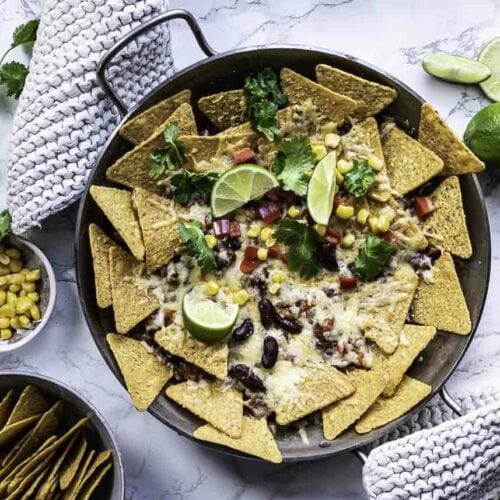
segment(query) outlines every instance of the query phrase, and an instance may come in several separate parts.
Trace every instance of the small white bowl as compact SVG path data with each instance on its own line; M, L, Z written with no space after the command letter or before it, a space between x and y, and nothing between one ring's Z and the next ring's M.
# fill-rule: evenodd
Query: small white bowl
M44 327L51 316L55 304L56 294L56 282L53 269L49 261L40 249L32 243L21 237L14 235L10 235L1 243L5 246L21 249L23 266L32 269L39 268L41 272L41 278L37 282L37 291L40 296L40 301L38 304L41 314L41 320L35 324L33 329L29 330L16 330L13 335L9 340L0 340L0 353L10 352L23 346L35 338Z

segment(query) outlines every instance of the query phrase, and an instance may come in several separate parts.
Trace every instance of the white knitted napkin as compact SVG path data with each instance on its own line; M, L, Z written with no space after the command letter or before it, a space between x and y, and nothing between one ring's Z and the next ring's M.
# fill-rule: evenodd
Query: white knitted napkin
M41 17L37 40L33 50L30 72L15 115L9 149L7 187L7 203L13 218L14 233L23 233L48 216L64 208L79 198L85 186L87 178L104 143L119 121L117 113L98 87L95 74L97 65L103 54L127 32L165 9L165 0L46 0ZM108 73L111 83L128 105L135 103L173 72L168 29L159 26L143 36L139 43L133 43L116 58Z
M480 395L458 398L462 408L470 413L455 419L451 411L442 400L436 398L408 419L406 423L374 444L363 470L363 483L369 499L382 500L405 499L444 499L491 500L500 498L500 392L491 390Z

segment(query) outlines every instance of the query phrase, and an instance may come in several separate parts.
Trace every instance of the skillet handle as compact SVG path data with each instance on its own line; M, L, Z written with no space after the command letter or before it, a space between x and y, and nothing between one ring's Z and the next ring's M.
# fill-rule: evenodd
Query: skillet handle
M193 34L199 47L209 57L217 54L209 45L198 23L191 13L181 9L174 9L161 14L132 30L112 46L103 56L98 65L96 74L98 83L106 95L113 103L117 108L121 118L123 118L127 112L127 107L110 85L106 78L106 71L110 62L126 45L135 40L143 33L165 22L177 19L182 19L187 23Z

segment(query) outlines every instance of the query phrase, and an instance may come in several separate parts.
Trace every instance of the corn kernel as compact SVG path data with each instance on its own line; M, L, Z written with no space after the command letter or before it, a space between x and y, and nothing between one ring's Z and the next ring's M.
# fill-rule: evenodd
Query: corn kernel
M36 290L36 284L32 282L26 282L22 284L22 289L27 292L35 292Z
M322 129L324 133L328 133L333 132L337 129L337 123L331 121L323 125Z
M340 159L337 163L337 167L336 167L341 174L345 174L351 170L353 166L352 162L348 161L344 159Z
M378 217L374 216L370 216L368 219L368 223L372 232L375 233L376 233L379 231L378 226Z
M337 147L339 145L340 141L340 137L338 134L332 133L327 133L324 140L326 146L333 149Z
M348 219L353 216L354 212L354 208L353 207L349 205L339 204L339 205L336 210L336 216L341 219Z
M13 284L9 285L9 291L13 292L14 293L19 293L21 289L21 285L20 285Z
M0 253L0 264L7 266L10 264L11 260L9 256L3 253Z
M288 212L287 212L289 217L293 218L297 218L300 214L300 209L293 205L289 207Z
M5 254L9 256L12 259L17 259L17 260L21 259L21 253L19 249L15 248L10 248L5 250Z
M206 243L209 248L212 249L217 245L217 238L214 236L210 234L208 234L204 236L204 238Z
M19 293L18 294L19 297L22 297L27 296L27 292L26 291L21 289Z
M0 276L0 287L4 287L8 285L9 284L9 280L8 280L7 276Z
M315 224L313 227L313 228L319 235L323 237L325 234L327 229L325 225L319 224Z
M31 270L27 268L23 268L21 271L22 274L25 275L29 273L30 271Z
M25 297L19 297L16 303L16 310L17 314L25 314L34 304L32 300L28 297L27 296Z
M272 229L268 227L264 227L260 233L260 239L263 241L267 241L269 237L272 237L273 233L273 229Z
M39 280L41 275L40 270L41 269L33 269L27 274L26 275L26 280L29 282L31 282Z
M268 251L266 248L259 248L257 252L257 258L262 261L264 261L267 259Z
M10 328L10 319L6 317L0 317L0 329Z
M373 156L371 156L368 160L368 164L373 170L377 171L377 172L382 170L384 166L384 161L380 158Z
M38 302L40 299L40 297L38 293L37 292L33 292L27 293L25 292L27 297L34 302ZM23 289L23 291L21 293L25 291Z
M391 197L391 193L389 190L385 190L387 191L373 192L369 196L373 199L377 201L384 202L388 201Z
M325 157L327 153L327 151L325 145L320 143L312 143L311 146L312 151L315 156L317 161L319 161Z
M281 284L279 283L273 283L269 288L269 292L274 295L277 294L281 286Z
M356 217L357 222L364 225L367 221L370 214L368 210L363 208L359 210Z
M344 180L344 178L343 176L338 169L338 168L335 169L335 173L336 181L337 185L342 185Z
M343 237L341 244L343 247L348 248L352 247L355 241L355 236L351 233L349 233Z
M269 248L270 248L276 245L277 241L273 236L272 236L268 238L266 242L266 247Z
M0 276L4 276L10 274L11 272L8 266L0 265Z
M9 326L14 329L15 330L20 329L21 327L18 317L13 317L15 318L10 318L9 323L9 324L10 325L6 327L8 328Z
M27 316L23 315L22 315L18 317L19 323L22 329L30 329L32 328L32 324L30 320ZM38 319L40 319L39 316ZM35 319L37 318L32 318Z
M7 291L7 296L6 303L8 304L15 305L17 301L17 297L16 294L10 291Z
M250 296L245 290L241 290L236 293L235 293L233 297L236 304L240 306L244 306L247 302L249 300Z
M4 305L6 303L6 299L7 295L5 291L1 290L0 291L0 306Z
M260 226L256 224L252 224L248 230L247 232L247 236L251 238L255 238L258 237L261 230Z
M25 281L25 275L24 275L21 273L16 273L8 276L7 278L11 284L20 285L22 285Z
M0 307L0 316L3 317L10 318L15 317L16 314L14 305L9 304L5 304Z
M17 259L15 260L11 260L11 261L9 265L9 269L14 273L19 273L22 269L23 268L22 261Z
M34 304L30 309L29 311L32 319L36 321L40 320L41 318L41 314L40 310L38 306Z
M338 184L335 184L335 194L336 194L338 193L340 189Z
M278 272L274 272L271 279L275 283L282 283L284 280L284 276L282 273Z
M12 337L12 333L10 329L6 328L0 330L0 339L3 340L8 340Z
M212 296L216 295L219 291L220 287L219 286L216 282L212 281L209 281L205 286L205 293L210 296Z
M388 215L380 215L378 218L377 224L378 230L379 232L383 233L389 230L391 219Z

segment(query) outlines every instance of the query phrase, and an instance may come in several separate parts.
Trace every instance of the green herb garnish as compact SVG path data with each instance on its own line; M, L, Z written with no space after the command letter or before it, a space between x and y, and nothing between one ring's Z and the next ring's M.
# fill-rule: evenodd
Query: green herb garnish
M309 227L305 222L289 219L282 219L277 224L274 234L276 240L289 246L290 250L288 254L288 266L292 271L297 272L304 278L308 279L318 273L322 267L318 256L319 250L322 240L313 228Z
M204 235L201 229L201 223L197 221L190 221L192 222L180 223L178 225L181 239L185 245L187 250L196 260L201 269L202 274L207 274L215 268L215 255L213 250L209 248L205 240Z
M369 236L365 241L354 263L355 270L365 279L369 281L374 280L384 269L391 256L396 251L397 246L375 236Z
M279 133L275 116L278 109L288 102L280 87L278 77L274 71L270 68L266 68L258 73L256 77L248 76L245 80L244 90L246 98L247 112L247 117L254 129L263 134L269 141L273 141Z
M295 192L298 196L306 196L308 185L310 178L306 173L314 168L316 159L311 147L309 139L305 136L302 135L281 141L279 148L274 160L273 171L282 183L284 189Z
M368 164L367 160L354 160L352 169L344 175L344 186L347 190L350 193L357 197L364 195L368 189L375 181L375 175L373 169Z
M183 172L173 175L170 180L171 185L174 187L173 199L180 204L187 205L192 199L196 195L200 196L205 204L209 204L212 189L218 175L212 173L202 174L195 174L184 170Z
M165 127L163 134L165 146L154 151L150 156L150 161L149 176L156 179L162 176L167 169L169 170L181 167L184 163L184 144L178 139L179 133L179 126L176 122Z
M11 230L11 225L12 219L10 213L7 209L6 209L1 212L0 213L0 241L2 241L6 236L10 234Z

